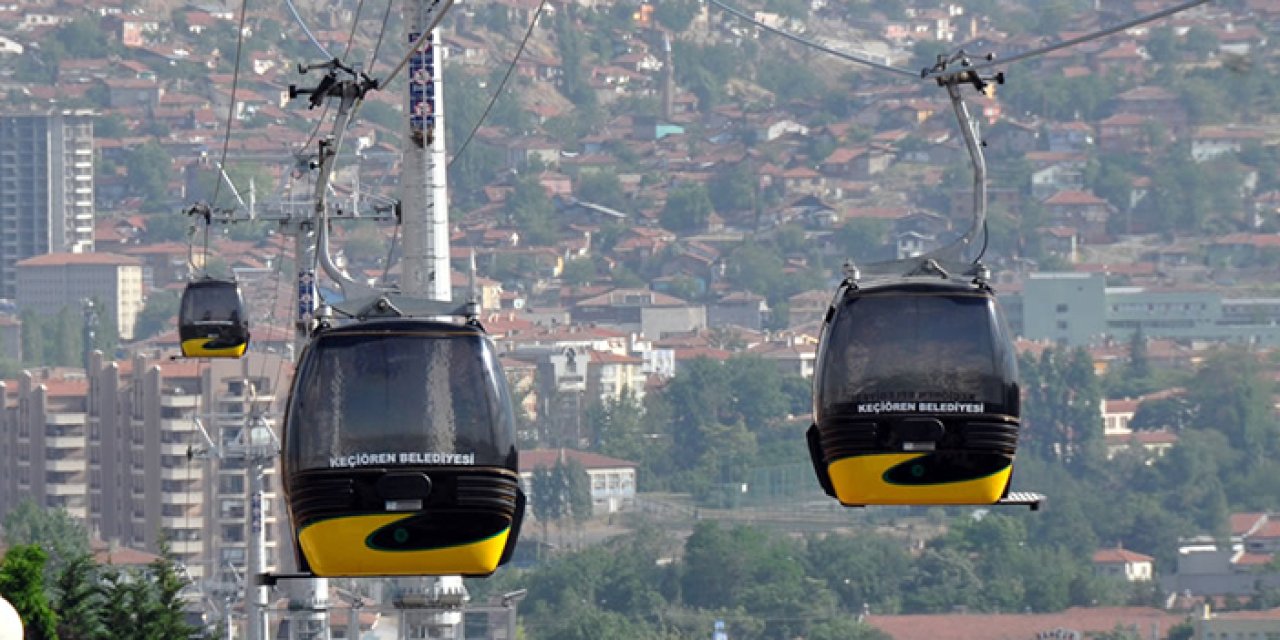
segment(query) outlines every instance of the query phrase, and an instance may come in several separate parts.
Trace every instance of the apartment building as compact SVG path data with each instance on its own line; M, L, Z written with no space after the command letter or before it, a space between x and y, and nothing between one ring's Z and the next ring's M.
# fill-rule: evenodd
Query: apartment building
M212 593L233 594L242 587L254 510L249 490L250 456L260 454L267 460L260 522L267 533L266 560L273 569L280 560L281 503L278 498L273 432L280 390L292 369L278 354L253 354L243 360L203 362L139 356L127 361L111 361L98 352L91 354L88 371L73 369L26 372L14 380L0 381L0 395L4 400L0 426L0 514L29 497L44 507L65 509L99 537L136 549L158 552L162 538L190 576Z
M5 451L0 466L0 500L10 508L28 497L44 508L61 508L77 519L85 520L89 514L88 489L89 476L88 447L87 380L75 371L45 370L36 372L25 372L15 380L0 381L4 409L0 414L0 435Z
M0 113L0 298L15 298L17 290L17 262L27 258L52 252L88 253L93 250L94 196L93 167L93 112L86 110L50 111L24 113Z
M68 304L78 310L85 300L96 300L101 306L100 313L110 314L116 325L120 338L124 340L132 340L137 319L145 303L142 262L135 258L112 254L85 253L81 254L60 252L36 256L17 262L16 299L19 308L47 316L57 315Z

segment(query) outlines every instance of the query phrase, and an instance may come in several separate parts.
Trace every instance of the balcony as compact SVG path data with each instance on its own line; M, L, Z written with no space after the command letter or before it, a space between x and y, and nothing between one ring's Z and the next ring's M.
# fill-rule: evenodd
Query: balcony
M176 467L162 468L160 474L162 480L193 480L200 481L203 477L203 473L201 468L197 466L189 467Z
M51 412L46 415L45 424L48 426L75 426L87 424L88 420L88 414L81 412Z
M86 483L82 481L81 482L71 483L46 484L45 493L50 496L83 496L88 494L88 488Z
M201 505L203 502L202 494L198 486L193 486L190 491L178 491L180 492L169 491L164 493L164 499L166 503L175 505L188 507Z
M190 445L186 443L162 443L160 446L160 454L168 456L179 456L185 458L190 450Z
M190 554L197 555L204 553L204 545L203 541L197 540L180 541L174 540L169 540L169 546L174 554Z
M160 399L160 404L162 408L199 408L200 396L193 394L163 394Z
M161 517L160 522L162 528L166 529L183 530L198 529L203 528L204 517L197 515L191 516L167 516Z
M44 466L47 471L71 473L82 472L87 469L87 462L85 458L82 457L78 458L68 458L46 459Z
M71 449L75 450L87 448L87 440L86 436L80 435L63 435L59 436L46 436L45 441L46 449Z
M195 421L190 418L176 418L172 419L160 419L160 429L175 432L192 432L197 431Z

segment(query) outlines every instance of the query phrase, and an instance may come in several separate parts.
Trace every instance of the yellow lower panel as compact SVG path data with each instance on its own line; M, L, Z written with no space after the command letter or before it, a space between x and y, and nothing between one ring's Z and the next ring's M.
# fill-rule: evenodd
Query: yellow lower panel
M313 573L320 577L343 576L359 576L489 574L497 568L510 532L508 528L491 537L473 542L431 550L391 551L370 548L365 541L371 533L407 516L403 514L377 514L327 519L307 526L298 534L299 545Z
M203 346L209 342L209 338L203 337L182 341L181 349L184 356L194 358L206 357L213 358L238 358L242 357L247 347L247 343L241 343L232 347L210 349Z
M993 504L1001 498L1012 474L1012 466L1007 466L993 474L981 478L936 484L905 485L887 482L884 476L889 469L925 455L917 453L894 453L861 455L838 460L828 465L828 472L839 501L846 505L906 505Z

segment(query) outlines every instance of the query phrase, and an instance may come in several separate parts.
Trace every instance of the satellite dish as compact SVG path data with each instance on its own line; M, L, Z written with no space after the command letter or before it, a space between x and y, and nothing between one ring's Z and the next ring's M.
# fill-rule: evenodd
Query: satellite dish
M24 631L22 622L20 617L12 605L2 597L0 597L0 640L21 640L24 636Z

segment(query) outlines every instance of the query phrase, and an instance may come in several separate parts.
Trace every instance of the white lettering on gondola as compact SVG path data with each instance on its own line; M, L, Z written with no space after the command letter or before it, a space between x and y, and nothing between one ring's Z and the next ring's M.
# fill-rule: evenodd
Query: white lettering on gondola
M866 414L895 413L954 413L977 414L985 412L985 403L965 402L904 402L881 401L858 403L856 412Z
M383 452L381 453L362 453L343 456L333 456L329 458L330 468L351 468L356 467L400 464L459 465L470 466L475 464L475 453L409 452Z

